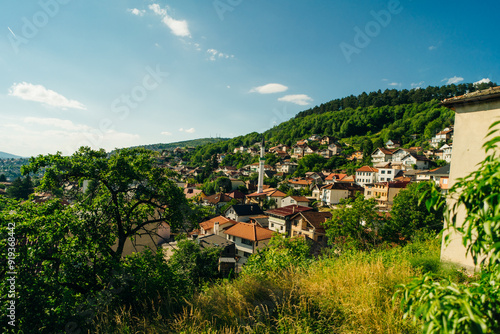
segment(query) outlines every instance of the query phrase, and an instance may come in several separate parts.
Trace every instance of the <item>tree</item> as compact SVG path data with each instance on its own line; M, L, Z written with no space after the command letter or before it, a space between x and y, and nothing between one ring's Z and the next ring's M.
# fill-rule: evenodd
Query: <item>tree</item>
M339 250L348 249L370 250L382 241L377 232L383 225L384 220L380 217L375 209L377 202L373 199L365 200L363 194L359 194L355 199L349 199L341 203L338 209L332 211L332 218L325 223L327 239L330 245Z
M12 198L19 199L28 199L29 195L33 193L34 192L33 185L32 181L29 175L24 178L19 178L15 179L11 186L7 188L7 195Z
M174 253L169 262L171 266L177 273L181 277L187 282L186 287L194 289L199 286L202 282L218 277L218 262L222 249L217 247L201 248L199 244L191 240L185 239L179 241L177 244L177 248Z
M374 149L373 147L373 143L370 138L366 138L363 142L362 146L363 158L364 162L369 162L371 159L371 155Z
M7 182L7 180L5 174L1 174L0 177L0 182Z
M443 227L443 207L436 210L427 211L425 203L431 196L430 191L434 184L427 182L413 183L408 184L407 188L400 191L394 199L391 211L391 219L384 229L384 233L389 240L398 241L402 238L407 242L414 233L420 230L432 231L437 234Z

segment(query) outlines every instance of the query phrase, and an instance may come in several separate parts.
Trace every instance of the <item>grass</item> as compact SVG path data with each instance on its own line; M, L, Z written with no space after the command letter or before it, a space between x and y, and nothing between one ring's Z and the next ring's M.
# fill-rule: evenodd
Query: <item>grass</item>
M352 252L339 256L326 256L315 261L308 268L300 268L292 265L287 270L269 272L265 275L244 274L232 281L224 280L205 288L189 300L185 300L185 307L173 316L163 316L161 307L147 314L135 315L125 309L100 315L95 323L94 333L223 333L231 334L246 333L390 333L418 333L420 325L403 318L399 300L392 300L398 286L425 272L431 271L437 276L445 276L460 279L460 272L439 262L439 246L437 241L432 240L368 253Z

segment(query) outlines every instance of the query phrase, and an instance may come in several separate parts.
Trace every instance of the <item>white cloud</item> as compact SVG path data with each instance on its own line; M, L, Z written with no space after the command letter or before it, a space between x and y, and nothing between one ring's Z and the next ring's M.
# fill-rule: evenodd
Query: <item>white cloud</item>
M418 83L411 83L411 87L414 88L421 88L421 87L424 83L424 81L422 81Z
M488 78L484 78L478 81L473 83L474 85L478 85L482 83L489 83L492 81Z
M234 55L227 54L217 51L219 50L213 49L209 49L206 51L209 55L209 59L212 61L214 61L218 58L223 58L225 59L234 58Z
M265 85L252 88L249 92L256 92L262 94L267 94L283 92L289 89L288 88L288 87L284 85L276 83L270 83Z
M132 8L134 9L128 9L126 10L134 15L139 16L143 16L145 14L145 10L140 10L136 8Z
M33 101L38 102L51 106L64 109L69 108L86 110L85 105L75 100L70 100L52 90L50 90L41 85L36 85L25 82L13 84L9 91L10 96L18 97L25 100Z
M193 128L186 129L182 128L179 128L179 130L180 132L193 133L195 132L195 129Z
M161 134L166 136L170 136L173 134L171 132L165 131L166 132L161 132Z
M282 101L294 103L298 105L304 106L309 104L309 103L313 101L314 100L310 97L304 94L298 94L294 95L287 95L277 99L280 101Z
M168 14L166 9L162 9L158 4L151 4L148 8L158 15L162 17L162 21L171 31L174 35L182 37L191 37L190 30L189 32L188 24L186 20L177 20L170 16Z
M112 127L105 130L83 124L79 124L67 119L52 118L30 117L18 118L11 116L2 117L0 114L0 142L4 146L9 148L9 152L23 156L31 156L40 154L55 153L59 151L66 155L71 154L77 150L80 146L89 146L94 149L103 148L108 151L112 150L117 147L121 147L136 146L140 136L133 134L113 130Z
M449 85L458 83L463 81L464 79L463 77L459 77L455 76L451 78L445 78L442 80L440 81L446 81L446 84Z
M436 46L432 45L428 47L429 48L427 49L431 51L436 49L438 47Z
M400 86L401 84L402 83L392 82L387 85L392 86Z

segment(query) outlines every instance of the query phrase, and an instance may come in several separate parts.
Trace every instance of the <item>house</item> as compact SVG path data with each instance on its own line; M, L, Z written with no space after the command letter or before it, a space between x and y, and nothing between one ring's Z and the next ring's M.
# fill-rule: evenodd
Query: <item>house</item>
M391 161L393 165L398 165L398 166L402 165L402 162L403 158L410 154L410 153L417 154L417 151L410 149L398 148L393 152Z
M377 182L391 181L394 180L394 179L399 171L399 170L394 169L391 163L388 163L384 165L379 165L378 168L377 177L376 176Z
M426 176L427 176L428 180L434 181L436 185L440 187L440 188L443 192L447 192L449 188L449 180L450 168L450 164L425 172L421 173L421 175Z
M238 190L234 190L225 194L233 199L237 200L239 203L244 204L245 202L246 197L245 194Z
M352 161L353 160L362 160L363 158L363 152L359 151L355 151L357 152L354 152L345 159Z
M205 197L202 201L203 201L203 205L208 206L213 206L217 209L218 209L231 201L232 199L231 197L223 193L216 193L216 194Z
M302 196L290 196L283 198L281 201L281 207L283 207L295 204L296 205L307 207L309 206L309 201L306 197Z
M250 172L255 172L255 173L259 172L259 166L260 166L258 162L244 167L249 168ZM264 170L266 171L271 170L269 171L274 171L274 168L272 166L268 165L264 165Z
M243 223L237 223L223 232L225 233L227 239L235 243L236 251L236 255L238 259L237 264L237 273L241 268L241 266L245 264L248 258L259 250L265 248L272 237L273 233L271 230L259 226L255 224Z
M310 178L296 178L288 180L288 184L294 189L310 189L315 183L314 179Z
M324 149L322 150L318 150L317 153L318 154L322 156L323 158L328 159L332 157L333 155L334 157L333 151L332 151L328 149Z
M261 215L251 216L249 222L249 223L256 224L259 226L266 228L268 228L269 224L269 216L263 214Z
M300 212L313 210L312 208L295 205L290 205L283 207L279 208L265 211L265 214L269 216L269 229L289 236L291 231L290 222L290 218L297 213Z
M312 196L315 201L319 201L321 196L321 190L319 189L323 186L318 185L314 185L314 187L312 189Z
M318 135L314 134L312 135L308 138L308 141L317 141L321 140L322 137Z
M191 188L185 188L183 191L185 196L187 199L196 198L196 197L204 195L203 191L199 189Z
M392 156L393 152L397 149L388 149L381 147L382 148L377 148L371 155L372 159L372 163L374 166L380 163L384 163L392 161Z
M364 191L363 187L353 183L333 183L324 186L320 188L320 196L319 200L321 201L323 205L327 206L339 204L341 199L355 198L358 192L362 192Z
M389 208L392 206L394 197L403 189L410 183L406 181L391 181L389 182L379 182L369 186L365 188L365 195L365 199L374 198L378 203L379 208Z
M453 128L446 128L436 134L431 140L431 141L430 145L435 148L438 148L441 144L445 143L452 138L453 134Z
M278 208L281 207L281 200L288 195L274 188L266 188L268 189L264 189L262 193L254 193L247 195L247 200L251 203L255 203L260 204L263 199L267 199L275 203L275 205L274 206Z
M260 215L264 214L262 210L257 204L239 204L237 205L233 205L226 209L224 213L224 216L229 219L239 222L248 222L252 216Z
M306 178L312 178L316 184L322 184L323 182L323 177L324 177L322 173L312 172L306 172L305 174Z
M392 149L397 148L401 146L401 142L398 140L393 140L390 139L384 144L388 149Z
M430 160L426 157L422 155L418 155L414 153L410 153L401 160L402 164L405 169L428 169L430 164Z
M204 221L199 224L200 228L200 235L205 235L214 234L221 235L224 230L232 226L238 222L235 221L227 218L223 216L218 216L205 221ZM218 227L216 232L214 228L214 227L217 222Z
M286 161L285 162L277 164L277 171L283 173L287 174L291 174L295 172L297 169L299 164Z
M440 151L442 151L442 155L441 159L446 161L449 164L451 162L452 154L452 146L447 144L446 144L439 148Z
M328 150L332 152L331 153L333 156L338 155L342 152L342 147L339 143L335 141L328 144Z
M363 187L367 184L369 183L369 184L377 182L377 177L378 169L370 166L364 166L356 170L355 178L357 184Z
M334 183L336 182L340 182L345 178L347 177L347 174L339 173L330 173L325 179L325 183L328 184Z
M296 214L290 218L291 224L291 237L302 236L306 236L315 241L323 245L326 245L326 233L325 229L323 225L326 221L332 218L332 214L330 212L326 212L305 211Z

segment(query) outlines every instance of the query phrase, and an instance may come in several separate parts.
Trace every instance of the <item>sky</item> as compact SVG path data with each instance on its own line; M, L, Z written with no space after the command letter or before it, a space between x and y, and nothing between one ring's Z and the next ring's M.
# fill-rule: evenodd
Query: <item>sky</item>
M414 89L453 83L500 82L500 41L498 35L499 1L456 1L452 2L397 0L380 1L216 0L85 0L54 0L26 1L5 0L0 6L0 151L27 157L58 152L70 155L81 146L110 149L210 137L234 137L255 131L260 133L292 117L299 112L336 98L384 89Z

